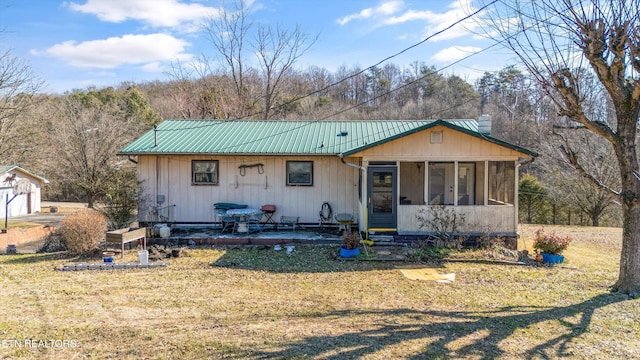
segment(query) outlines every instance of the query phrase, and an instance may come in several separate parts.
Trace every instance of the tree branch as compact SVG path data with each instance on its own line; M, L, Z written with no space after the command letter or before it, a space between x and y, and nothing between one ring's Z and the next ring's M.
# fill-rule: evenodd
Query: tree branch
M565 145L560 145L560 149L565 156L568 161L576 170L581 176L591 181L594 185L618 198L622 197L620 191L615 190L611 188L586 171L584 167L579 163L578 155L572 150L570 148L567 141L562 137L565 142Z

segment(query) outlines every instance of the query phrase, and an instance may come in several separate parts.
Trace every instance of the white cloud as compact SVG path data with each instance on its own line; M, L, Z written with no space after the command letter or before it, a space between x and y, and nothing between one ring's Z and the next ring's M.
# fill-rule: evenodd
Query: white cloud
M399 0L394 0L381 3L377 8L366 8L359 12L338 19L337 22L342 25L354 20L369 20L374 22L373 27L392 26L412 22L420 22L424 23L424 37L430 36L439 31L443 30L476 10L472 3L472 0L452 0L451 2L443 12L437 12L430 10L407 9L400 13L402 9L407 7L403 1ZM474 19L468 19L439 35L432 38L434 41L443 40L448 40L470 35L470 31L476 29L477 25ZM415 5L424 3L416 2Z
M355 20L359 20L373 18L377 18L381 16L385 16L393 14L400 10L404 6L404 2L401 0L390 0L381 2L377 7L373 8L366 8L357 13L351 14L340 18L335 21L340 25L344 25L351 21Z
M453 46L444 49L438 52L430 58L433 60L444 63L447 63L459 60L470 55L474 53L482 50L483 49L478 47L460 46Z
M428 20L428 24L425 28L425 37L445 29L461 19L467 16L477 10L471 3L471 0L462 0L453 2L448 6L448 10L442 13L434 14L434 16ZM472 16L472 18L465 20L451 28L432 38L435 41L449 40L461 37L468 36L474 32L479 27L476 21Z
M187 23L196 22L205 17L214 15L219 13L220 9L211 7L207 7L201 4L193 3L188 4L180 2L176 0L87 0L84 4L80 4L72 2L66 4L71 10L89 14L93 14L103 21L118 23L127 20L138 20L149 24L155 27L175 27Z
M126 64L141 64L151 66L151 63L160 61L189 60L191 55L183 52L189 44L185 41L165 34L158 33L146 35L125 35L121 37L113 37L103 40L95 40L78 43L74 41L68 41L57 44L47 49L46 53L67 62L72 66L82 68L93 68L110 69Z
M161 63L162 62L154 61L156 62L151 62L143 65L141 68L143 71L148 72L155 73L162 72L164 69Z

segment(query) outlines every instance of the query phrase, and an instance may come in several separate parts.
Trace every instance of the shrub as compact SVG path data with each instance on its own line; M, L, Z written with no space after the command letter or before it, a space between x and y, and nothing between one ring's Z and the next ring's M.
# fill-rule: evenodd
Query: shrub
M423 261L428 262L434 260L440 260L451 253L457 251L449 248L436 247L430 244L426 241L419 241L416 248L408 254L409 258L414 261Z
M345 231L343 234L343 247L346 249L350 250L354 249L358 247L360 242L360 234L356 231Z
M99 209L107 218L109 229L117 229L129 227L134 220L138 205L138 194L142 192L141 187L137 180L135 169L123 169L118 174L110 185L105 197L99 201Z
M544 228L541 227L536 231L533 246L538 251L550 254L561 254L567 248L570 243L572 239L568 236L561 236L555 233L556 232L546 233L544 232Z
M70 214L61 221L60 233L65 240L69 252L76 254L85 254L93 252L97 249L100 242L104 237L107 229L107 221L104 215L97 211L92 209L85 209L78 212Z
M37 251L37 253L50 253L55 252L66 251L67 247L64 239L59 233L53 233L48 235L45 239L44 243Z
M453 207L442 205L430 205L427 210L423 208L418 210L417 218L420 228L424 228L428 229L432 232L435 239L435 245L438 247L447 247L460 249L466 238L460 231L466 226L466 216L462 213L458 213Z

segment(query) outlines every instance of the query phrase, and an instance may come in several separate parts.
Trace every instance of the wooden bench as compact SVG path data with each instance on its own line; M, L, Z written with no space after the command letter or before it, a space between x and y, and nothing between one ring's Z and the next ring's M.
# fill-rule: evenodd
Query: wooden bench
M280 221L277 227L278 231L282 226L291 226L294 232L297 226L299 221L299 217L287 216L280 216Z
M108 231L106 234L106 240L107 244L119 244L121 248L121 255L124 259L124 244L132 242L142 239L143 241L143 249L146 249L146 228L124 228L119 230Z

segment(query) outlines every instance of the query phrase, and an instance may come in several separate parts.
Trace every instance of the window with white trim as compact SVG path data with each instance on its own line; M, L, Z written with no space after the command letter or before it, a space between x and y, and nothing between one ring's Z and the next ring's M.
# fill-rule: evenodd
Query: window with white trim
M218 185L219 174L218 173L218 160L192 160L192 185Z
M286 184L290 186L313 186L313 161L286 161Z

